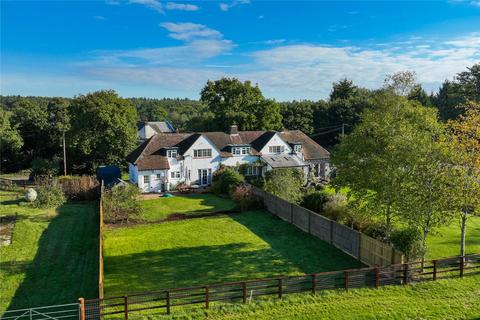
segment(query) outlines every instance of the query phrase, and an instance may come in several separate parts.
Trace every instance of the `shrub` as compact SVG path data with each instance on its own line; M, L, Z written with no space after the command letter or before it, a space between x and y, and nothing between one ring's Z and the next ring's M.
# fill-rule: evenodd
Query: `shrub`
M391 235L390 239L395 249L402 251L404 253L408 260L414 260L418 259L422 257L425 250L422 243L420 231L416 228L409 227L405 229L399 230L395 230Z
M108 223L125 223L138 218L140 211L140 207L138 197L140 192L137 186L129 184L125 186L120 186L107 190L105 190L102 196L102 204L104 212L104 221Z
M91 200L98 199L100 195L100 184L96 178L97 177L84 175L85 176L63 177L58 178L61 185L67 198L70 200Z
M224 194L225 195L229 195L232 191L234 187L238 186L244 182L244 177L238 172L235 169L226 167L219 170L214 174L212 181L212 192L218 195Z
M246 184L235 186L231 193L231 197L239 206L242 211L250 210L259 209L263 207L263 199L253 194L253 190L251 186Z
M327 217L335 221L339 221L346 218L348 215L348 204L347 197L343 194L338 193L332 194L327 196L327 199L323 207L323 214Z
M296 169L288 168L279 168L281 169L276 169L266 172L265 179L264 190L272 194L277 196L290 202L296 203L300 203L303 197L303 193L301 189L304 183L304 175L302 171Z
M40 158L36 158L32 160L31 165L31 171L30 173L33 178L45 176L49 177L58 175L60 171L60 167L58 159L48 160L49 159Z
M33 206L39 208L52 208L60 206L65 203L66 199L63 191L60 185L55 180L49 181L45 180L45 181L40 182L40 184L36 191L37 191L37 196L36 200L32 204Z
M322 190L317 190L307 194L303 199L302 206L308 209L318 213L322 213L323 211L324 204L326 203L327 199L327 194Z

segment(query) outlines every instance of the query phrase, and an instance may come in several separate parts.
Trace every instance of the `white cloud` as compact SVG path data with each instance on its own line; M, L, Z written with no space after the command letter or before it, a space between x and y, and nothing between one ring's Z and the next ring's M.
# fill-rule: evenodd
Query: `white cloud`
M219 6L220 10L225 12L229 10L234 7L244 4L250 4L250 0L235 0L228 3L219 3Z
M99 20L104 20L107 19L103 16L94 16L94 19Z
M140 4L145 6L158 12L163 14L164 12L163 7L160 1L156 0L131 0L128 2L135 4Z
M214 29L209 28L205 25L192 23L178 23L166 22L159 25L164 28L170 32L169 36L175 39L185 41L189 41L200 38L207 39L218 39L223 37L222 33Z
M273 39L269 40L266 40L264 43L268 45L272 45L279 44L286 42L286 39Z
M166 9L171 10L191 11L196 11L200 9L199 6L191 4L187 4L172 2L168 2L166 5Z

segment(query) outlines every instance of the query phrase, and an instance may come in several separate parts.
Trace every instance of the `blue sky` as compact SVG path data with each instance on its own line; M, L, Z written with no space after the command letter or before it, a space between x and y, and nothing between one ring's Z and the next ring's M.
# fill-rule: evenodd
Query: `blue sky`
M419 2L273 1L236 0L231 2L212 1L108 0L104 1L1 1L1 94L56 96L72 96L102 89L115 89L123 96L174 97L198 98L201 89L207 80L228 76L258 83L265 96L279 100L325 98L331 90L331 83L347 76L358 85L373 88L381 86L386 75L401 70L416 71L420 81L427 90L436 90L441 83L480 60L480 0Z

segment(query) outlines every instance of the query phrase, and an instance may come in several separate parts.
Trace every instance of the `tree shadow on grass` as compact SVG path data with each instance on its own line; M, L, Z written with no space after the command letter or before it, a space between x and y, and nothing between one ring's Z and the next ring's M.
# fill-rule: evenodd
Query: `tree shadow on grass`
M97 283L98 279L98 216L96 206L91 203L70 203L57 208L58 214L50 220L48 226L42 233L38 242L38 248L32 262L19 262L13 261L5 262L1 265L2 271L7 276L20 276L21 272L25 274L24 279L16 291L9 305L8 310L55 304L71 303L76 302L79 297L92 298L97 297L98 291ZM15 237L23 236L16 233Z

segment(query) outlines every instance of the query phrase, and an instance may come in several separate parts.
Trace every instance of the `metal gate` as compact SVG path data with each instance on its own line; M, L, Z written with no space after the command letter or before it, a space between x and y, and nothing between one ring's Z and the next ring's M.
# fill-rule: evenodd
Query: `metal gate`
M80 303L73 303L69 304L56 305L33 308L13 310L4 311L0 311L0 320L50 320L54 319L71 320L80 320Z

